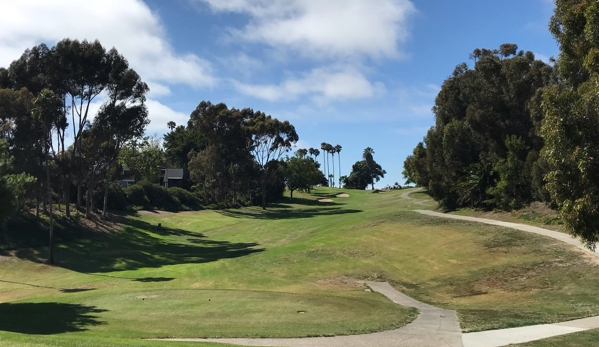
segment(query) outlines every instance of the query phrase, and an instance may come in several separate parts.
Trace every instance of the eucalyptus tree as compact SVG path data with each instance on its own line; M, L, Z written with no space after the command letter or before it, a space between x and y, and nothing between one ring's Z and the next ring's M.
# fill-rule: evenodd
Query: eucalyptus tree
M535 188L532 183L533 172L543 168L538 158L544 144L540 131L544 116L541 109L543 87L556 82L553 67L537 59L532 52L519 51L516 44L502 44L499 49L475 49L471 56L475 61L474 67L470 69L466 63L459 64L449 78L445 80L432 108L435 115L435 125L428 131L423 143L419 143L404 163L404 175L407 179L427 188L432 197L439 201L444 208L451 209L461 205L468 205L472 207L495 207L505 209L517 208L531 201L541 187Z
M192 113L188 122L188 130L192 133L196 132L202 140L201 147L192 151L190 156L189 169L193 181L198 184L200 189L204 191L204 198L211 203L219 203L236 202L239 193L249 185L250 172L253 167L250 152L251 139L246 124L253 113L251 109L238 110L234 108L230 109L223 103L213 104L208 101L202 101Z
M266 210L266 198L268 191L268 181L275 173L273 162L278 162L282 155L290 150L293 144L297 142L299 138L295 130L294 126L287 121L280 121L259 111L251 112L247 124L247 128L251 137L251 152L259 168L260 184L262 203L262 208Z
M572 234L580 236L589 248L594 249L599 238L599 185L599 144L596 139L599 128L599 42L599 4L594 0L583 0L573 1L557 0L554 14L550 22L550 30L558 42L561 50L556 66L560 84L551 85L544 93L543 104L545 118L542 129L545 146L542 152L542 158L547 163L548 171L545 178L551 198L557 205L567 228Z
M38 95L34 103L33 117L41 123L43 131L42 144L45 159L44 164L46 175L46 184L45 186L47 202L49 206L49 252L47 260L47 264L54 264L53 227L53 213L52 190L52 185L50 177L50 149L52 146L52 129L56 121L61 116L63 103L62 100L58 97L49 89L43 89Z
M114 49L107 53L112 64L109 82L106 86L108 99L102 107L94 120L94 127L99 128L101 132L106 133L106 142L104 146L108 147L104 181L104 194L102 214L106 218L108 194L108 184L110 180L108 174L112 169L118 158L121 149L127 142L142 137L146 127L149 123L147 107L145 105L146 95L149 89L136 72L128 67L127 61Z

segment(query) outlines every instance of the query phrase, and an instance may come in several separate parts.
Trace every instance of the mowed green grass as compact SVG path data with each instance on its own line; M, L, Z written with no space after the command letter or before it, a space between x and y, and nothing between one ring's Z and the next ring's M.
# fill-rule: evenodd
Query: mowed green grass
M554 322L599 314L599 268L578 250L550 239L504 228L424 216L410 210L426 208L415 204L424 194L414 193L415 200L401 199L402 190L376 194L366 191L348 191L350 198L335 198L336 189L319 189L273 205L266 211L256 208L188 213L145 213L125 219L121 230L92 235L60 245L56 253L57 267L48 267L35 261L45 255L45 249L22 249L0 257L0 342L10 341L15 346L27 346L22 337L35 336L38 346L51 345L55 339L66 339L58 345L82 345L74 341L84 341L91 346L121 342L134 344L141 338L170 337L297 337L365 333L396 328L406 324L415 317L416 311L395 304L378 294L365 291L364 280L386 280L403 292L427 303L457 310L463 329L469 331ZM334 203L318 203L319 198L333 198Z

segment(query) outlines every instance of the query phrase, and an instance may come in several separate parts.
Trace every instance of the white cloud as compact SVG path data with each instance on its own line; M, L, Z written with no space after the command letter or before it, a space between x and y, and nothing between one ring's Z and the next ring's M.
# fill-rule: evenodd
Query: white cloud
M43 42L50 46L63 38L67 38L92 41L98 39L106 49L114 47L127 58L131 65L144 79L155 87L154 95L164 95L170 93L164 84L182 84L198 87L213 86L215 81L208 62L193 54L179 54L173 50L167 40L164 29L158 18L142 0L116 0L86 1L84 5L78 0L20 0L18 1L4 1L0 13L0 66L6 67L21 55L25 49Z
M358 56L365 56L377 59L385 57L398 58L401 54L398 45L409 37L408 18L416 11L414 6L410 0L288 0L273 1L269 0L190 0L195 2L202 1L208 4L213 11L243 13L252 17L248 25L241 30L237 29L230 30L233 36L242 39L266 44L278 48L284 47L308 57L354 59Z
M153 99L149 99L145 102L149 112L149 117L151 121L146 130L147 135L155 133L162 134L168 131L167 122L174 121L178 125L187 125L187 121L189 120L189 115L182 112L176 111L165 105Z
M341 100L367 98L374 96L376 93L384 91L384 86L380 83L371 84L361 72L351 67L347 67L342 69L334 68L317 68L299 78L290 78L279 84L256 85L234 82L235 87L242 93L251 96L271 101L293 100L306 95L314 97L317 102L325 102L333 100Z

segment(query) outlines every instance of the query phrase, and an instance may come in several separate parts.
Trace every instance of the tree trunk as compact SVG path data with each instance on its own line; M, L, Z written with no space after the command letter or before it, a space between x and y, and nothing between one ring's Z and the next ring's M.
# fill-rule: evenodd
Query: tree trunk
M339 153L341 152L338 152L338 156L339 164L338 168L339 174L339 178L341 178L341 173L340 169L341 171L340 155ZM339 188L343 188L341 186L341 182L339 180Z
M107 209L108 193L109 192L108 187L108 183L106 183L104 194L103 204L102 217L106 218Z
M46 214L48 213L47 202L47 194L44 198L44 194L42 194L42 201L43 209L43 213ZM43 189L45 189L47 191L48 188L44 185Z
M332 154L333 170L333 175L331 181L332 179L332 187L335 187L335 178L334 174L335 172L334 159L334 155Z
M76 209L79 211L81 209L82 201L82 186L81 182L78 182L77 185L77 194L76 205Z
M266 185L265 178L262 178L261 187L261 192L262 206L263 210L266 210Z
M46 145L46 175L47 181L46 186L47 198L49 206L49 253L47 261L47 264L52 265L54 264L54 260L53 237L53 208L51 192L50 167L49 169L49 149Z
M71 217L70 208L70 184L69 175L67 175L67 180L64 188L63 193L65 204L65 209L66 217L69 218Z
M85 217L89 219L90 218L91 204L91 189L90 185L92 184L88 184L88 187L86 193L86 201L85 199L86 206L85 213Z

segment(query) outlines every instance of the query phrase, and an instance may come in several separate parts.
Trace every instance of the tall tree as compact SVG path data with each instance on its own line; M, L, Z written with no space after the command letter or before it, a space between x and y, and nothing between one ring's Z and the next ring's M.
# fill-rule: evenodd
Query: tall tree
M42 141L44 150L45 161L46 183L45 187L46 193L46 197L49 207L49 251L47 263L51 265L54 264L53 226L53 213L52 190L52 183L50 177L50 149L52 146L52 129L56 121L61 116L63 103L61 99L54 94L50 89L43 89L35 100L35 106L33 110L34 117L41 123L43 130L43 137Z
M328 176L328 172L329 173L327 160L328 156L326 154L328 151L328 146L330 145L325 142L322 142L321 145L321 149L323 153L323 163L325 176L329 177ZM330 186L330 181L329 184Z
M267 184L270 177L275 174L274 170L270 168L270 162L278 162L282 155L289 150L299 139L294 127L287 121L282 122L275 118L268 116L261 112L257 111L251 113L248 123L248 129L251 136L251 151L260 170L260 183L262 202L262 208L266 209Z
M370 171L371 172L371 176L373 176L373 180L371 180L372 188L374 191L374 177L376 170L376 164L373 158L374 152L374 151L371 147L367 147L364 151L362 156L364 160L366 163L367 167Z
M589 248L594 249L599 238L599 186L599 144L596 139L599 128L599 42L599 2L592 0L557 0L554 14L550 22L550 30L560 45L560 55L556 65L560 83L547 88L544 94L543 104L545 119L543 124L542 133L546 145L542 152L543 158L546 162L549 170L546 176L547 188L553 201L557 204L567 229L573 234L581 237Z
M339 173L339 177L341 177L341 166L340 157L340 153L342 149L342 146L338 144L334 147L335 149L335 151L338 155L339 165L338 169Z

